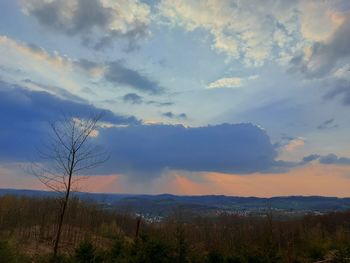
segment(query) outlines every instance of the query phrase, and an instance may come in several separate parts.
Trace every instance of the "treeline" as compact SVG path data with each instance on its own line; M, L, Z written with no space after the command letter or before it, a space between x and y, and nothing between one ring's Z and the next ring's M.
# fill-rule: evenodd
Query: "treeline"
M214 263L247 262L245 263L274 262L349 262L350 254L350 212L335 213L319 216L307 216L297 219L282 220L275 218L272 212L267 213L265 217L243 217L224 214L213 217L187 217L179 208L172 215L161 222L152 223L141 220L128 213L109 209L98 204L74 198L70 200L64 224L59 257L55 260L62 263L155 263L159 262L170 263ZM55 198L32 198L7 195L0 198L0 262L9 263L35 262L40 263L52 262L51 252L56 226L59 203Z

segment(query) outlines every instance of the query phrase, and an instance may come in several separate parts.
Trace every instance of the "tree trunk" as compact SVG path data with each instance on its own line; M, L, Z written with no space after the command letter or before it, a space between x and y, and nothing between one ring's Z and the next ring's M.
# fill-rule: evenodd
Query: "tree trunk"
M62 230L62 227L65 213L68 201L67 194L65 198L66 199L64 199L60 214L58 227L55 240L54 243L54 250L53 254L54 258L56 258L58 250L59 243Z
M61 235L63 222L69 199L70 192L71 188L72 177L74 168L75 156L75 152L73 149L72 158L72 159L70 163L69 176L68 183L65 196L62 207L59 219L59 223L57 232L55 240L54 247L53 257L56 259Z

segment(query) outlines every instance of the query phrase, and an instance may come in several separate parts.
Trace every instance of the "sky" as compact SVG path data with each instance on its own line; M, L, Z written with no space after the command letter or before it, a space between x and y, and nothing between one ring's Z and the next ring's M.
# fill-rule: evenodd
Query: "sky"
M350 197L350 0L207 0L200 1L180 0L0 0L0 188L45 189L25 168L32 160L37 147L45 141L49 122L59 120L63 111L86 117L89 112L105 112L103 121L93 141L110 151L111 158L103 165L84 174L88 179L80 184L82 191L124 193L166 193L192 195L213 194L248 196L316 195Z

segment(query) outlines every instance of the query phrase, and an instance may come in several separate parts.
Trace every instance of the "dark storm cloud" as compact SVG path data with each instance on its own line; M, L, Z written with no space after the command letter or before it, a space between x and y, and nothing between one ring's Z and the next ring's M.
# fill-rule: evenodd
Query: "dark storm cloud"
M11 119L17 119L21 120L23 116L27 120L54 120L64 111L68 113L76 113L83 117L87 116L92 112L103 111L105 121L115 124L135 124L139 122L133 117L128 117L115 114L108 110L104 110L94 107L93 105L61 99L58 97L45 92L32 91L13 85L4 82L0 82L0 90L1 94L0 98L1 102L0 105L2 112L8 113L1 116L7 116Z
M63 99L45 92L32 91L0 81L0 146L0 159L17 161L24 160L32 156L35 150L35 146L41 145L45 141L47 125L48 121L55 121L61 119L63 112L73 116L86 117L95 112L103 112L104 121L116 124L136 124L140 122L133 117L128 117L115 114L110 111L100 109L88 104Z
M93 138L97 143L106 147L111 155L111 159L104 165L97 170L91 171L95 174L123 173L145 179L158 176L166 169L194 171L206 171L247 174L257 172L278 172L302 165L317 159L324 164L350 164L350 159L330 155L324 156L314 155L306 157L300 163L290 163L277 160L277 147L271 143L269 138L265 131L256 126L249 123L243 124L226 124L192 128L179 125L144 125L133 117L127 117L115 114L107 110L102 110L104 114L104 121L116 124L123 124L127 127L116 126L100 128L98 137ZM90 116L91 112L102 111L91 105L62 99L46 92L32 91L15 86L0 81L0 162L13 162L28 161L35 153L35 147L42 145L47 139L47 122L57 120L62 117L62 111L81 117Z
M275 169L277 153L275 147L271 143L266 133L255 125L249 124L225 124L212 126L193 128L187 128L181 125L139 125L120 128L112 128L100 130L99 143L105 145L110 145L111 153L111 160L103 169L103 173L114 172L122 172L142 176L158 176L165 169L171 169L193 171L207 171L247 173L270 171Z
M122 172L127 174L147 177L152 176L159 176L164 169L173 169L193 171L208 171L248 173L270 171L282 165L275 161L277 154L275 147L271 143L265 131L251 124L239 124L233 125L227 124L195 128L187 128L181 125L144 125L134 118L117 115L104 109L104 121L116 124L126 124L128 127L111 127L100 128L99 136L95 138L98 144L106 146L111 153L111 160L93 173L115 173ZM62 117L62 111L75 114L82 117L101 110L90 105L61 99L46 92L32 91L19 87L0 82L0 126L0 161L27 161L35 152L35 147L46 141L47 129L47 121L54 121Z

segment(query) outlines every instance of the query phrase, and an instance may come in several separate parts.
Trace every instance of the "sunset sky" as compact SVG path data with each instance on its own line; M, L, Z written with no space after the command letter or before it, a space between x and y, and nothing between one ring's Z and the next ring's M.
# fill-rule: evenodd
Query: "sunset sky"
M105 111L103 123L92 140L108 149L111 157L106 164L89 172L90 179L81 183L81 191L124 193L218 194L249 196L304 195L350 196L350 0L209 0L205 1L177 0L0 0L0 188L45 189L36 179L26 172L25 166L34 158L36 147L42 143L48 130L48 121L59 120L63 111L84 116L93 111Z

